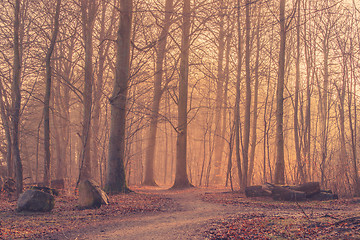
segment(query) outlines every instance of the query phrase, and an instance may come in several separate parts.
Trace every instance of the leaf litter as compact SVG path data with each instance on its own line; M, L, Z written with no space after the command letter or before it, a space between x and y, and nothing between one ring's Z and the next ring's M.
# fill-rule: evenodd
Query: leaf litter
M222 192L209 189L206 193L203 188L200 197L202 201L218 205L235 207L233 214L219 215L215 218L205 222L198 232L203 235L201 239L360 239L360 198L327 201L323 202L313 201L296 203L275 201L264 198L247 198L239 192ZM48 239L54 236L60 236L64 239L75 239L71 233L81 230L109 224L119 218L125 218L132 214L141 214L152 213L161 214L165 212L180 211L170 195L184 195L183 191L171 191L166 194L156 191L136 191L139 193L123 194L110 196L110 205L105 205L98 209L79 210L75 207L77 203L77 197L64 195L56 198L55 208L49 213L15 213L16 201L9 201L5 198L0 196L0 239ZM189 192L194 194L200 189L194 189Z
M77 197L64 195L55 198L55 208L50 212L42 212L38 213L30 212L15 212L16 200L9 200L4 196L0 195L0 239L37 239L44 238L51 235L64 233L63 238L67 238L65 233L73 231L77 229L85 228L102 224L106 224L119 217L137 213L154 212L159 212L166 208L166 205L171 204L170 200L155 194L139 193L132 193L128 194L109 195L110 205L104 205L97 209L90 209L80 210L76 208L77 204Z
M321 202L317 201L295 202L283 202L271 200L264 198L247 198L238 192L228 192L220 194L205 194L202 200L222 204L239 206L239 212L233 216L215 220L211 223L209 229L204 232L204 238L209 239L310 239L360 239L360 202L358 198L350 199L334 200Z

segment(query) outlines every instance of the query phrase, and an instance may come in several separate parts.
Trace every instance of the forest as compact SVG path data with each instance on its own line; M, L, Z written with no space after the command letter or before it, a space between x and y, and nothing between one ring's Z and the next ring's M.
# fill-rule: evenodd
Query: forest
M294 1L242 0L146 0L92 0L20 0L8 1L2 0L0 10L0 82L1 132L0 158L1 176L15 179L18 195L28 184L41 183L49 187L51 180L64 179L67 185L75 187L81 179L93 179L108 192L125 192L132 186L146 185L172 186L178 188L193 186L224 186L244 190L247 186L269 182L279 184L298 184L317 180L323 188L330 189L342 196L360 196L359 161L359 120L357 116L359 99L360 3L354 0Z
M134 0L0 0L0 239L29 238L39 239L48 234L53 239L116 239L170 239L175 236L185 239L299 239L358 239L360 229L359 204L360 190L360 120L357 116L360 97L360 3L356 0ZM244 190L258 186L276 189L287 185L297 190L308 184L340 197L339 201L311 202L279 202L275 199L245 197ZM16 199L23 194L33 185L40 189L57 187L63 189L51 213L30 214L15 212ZM104 207L86 210L74 207L86 182L96 183L99 191L109 194Z

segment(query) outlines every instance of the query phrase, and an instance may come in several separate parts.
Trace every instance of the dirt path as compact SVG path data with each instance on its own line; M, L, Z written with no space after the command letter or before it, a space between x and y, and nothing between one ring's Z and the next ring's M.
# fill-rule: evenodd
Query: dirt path
M153 213L138 214L131 216L127 216L120 219L116 219L111 225L99 227L86 232L77 234L77 239L204 239L203 232L207 229L210 222L227 216L234 215L239 207L228 205L215 204L202 201L201 196L206 190L188 190L175 192L171 191L162 191L164 195L174 201L174 207L163 212Z
M117 217L113 216L100 221L94 221L81 228L67 232L59 232L55 235L44 237L43 239L143 239L204 239L205 236L215 238L219 236L224 237L224 233L240 238L244 236L273 236L277 239L291 239L306 238L315 239L327 233L323 239L360 239L360 238L349 238L349 236L360 229L356 222L350 221L354 217L359 218L358 213L360 209L358 204L360 200L351 200L320 202L303 202L299 203L274 201L270 199L250 199L236 193L225 193L226 190L197 188L180 191L171 191L158 188L144 189L136 189L136 193L151 195L171 200L161 199L168 202L159 212L145 212L122 215ZM347 229L336 223L344 219L350 220ZM305 233L302 229L309 229Z

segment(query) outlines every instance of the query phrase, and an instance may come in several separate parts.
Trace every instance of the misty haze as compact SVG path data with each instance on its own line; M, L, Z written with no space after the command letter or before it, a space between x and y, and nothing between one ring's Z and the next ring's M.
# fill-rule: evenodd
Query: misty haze
M0 239L360 239L360 120L357 116L360 104L360 0L274 0L0 0Z

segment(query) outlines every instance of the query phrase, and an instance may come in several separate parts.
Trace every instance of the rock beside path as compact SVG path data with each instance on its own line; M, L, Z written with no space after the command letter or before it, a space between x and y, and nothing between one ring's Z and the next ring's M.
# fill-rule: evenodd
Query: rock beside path
M50 211L54 208L55 202L54 197L50 194L37 190L28 190L23 193L22 193L18 199L17 203L17 207L16 211L20 212L21 211L42 212L46 212Z
M108 203L109 205L109 200L107 195L94 181L90 180L85 180L80 182L79 187L79 198L78 200L79 208L83 209L92 208L98 208L103 204L107 205Z

